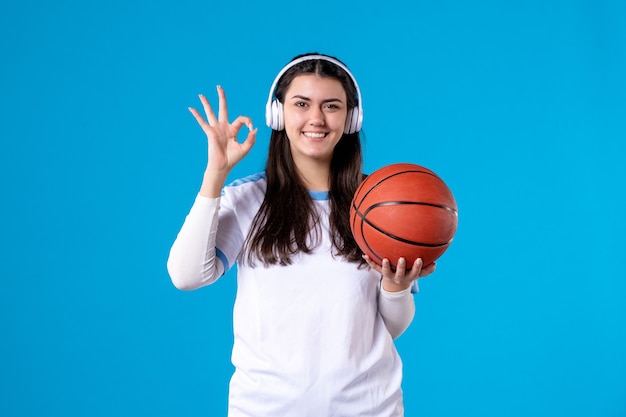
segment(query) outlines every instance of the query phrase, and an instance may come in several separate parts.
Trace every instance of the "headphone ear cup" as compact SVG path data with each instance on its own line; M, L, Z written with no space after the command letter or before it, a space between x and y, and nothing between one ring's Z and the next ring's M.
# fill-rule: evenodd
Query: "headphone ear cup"
M344 133L349 134L353 133L352 130L352 126L353 110L355 109L350 109L347 113L347 115L344 129Z
M275 102L274 110L274 114L276 122L275 125L275 130L280 131L284 129L284 113L283 106L281 102L275 99L274 104Z
M361 123L360 114L358 107L353 107L348 113L345 126L344 133L349 134L355 133L359 131L361 127Z
M284 128L283 123L283 110L282 103L275 99L271 104L266 115L266 124L274 130L280 131Z
M358 132L361 130L362 124L363 114L361 109L357 107L354 109L353 122L354 128L354 132Z

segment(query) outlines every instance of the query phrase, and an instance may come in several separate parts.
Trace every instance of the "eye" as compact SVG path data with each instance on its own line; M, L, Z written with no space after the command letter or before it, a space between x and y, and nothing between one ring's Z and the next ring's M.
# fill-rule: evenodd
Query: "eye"
M326 109L333 110L339 110L341 108L338 104L332 103L328 103L324 106Z
M294 102L294 104L296 107L302 107L302 108L307 106L307 103L303 101L298 101Z

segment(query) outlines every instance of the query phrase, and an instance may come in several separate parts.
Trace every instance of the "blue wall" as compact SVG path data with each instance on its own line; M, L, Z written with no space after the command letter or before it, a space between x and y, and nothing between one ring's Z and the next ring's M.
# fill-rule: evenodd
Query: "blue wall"
M247 114L260 126L258 144L232 178L261 169L270 131L264 125L264 107L270 84L281 66L298 53L316 51L338 56L354 71L363 92L367 171L399 161L423 164L438 173L454 191L461 212L455 242L439 261L437 273L421 281L416 320L397 343L404 360L407 416L513 416L626 417L626 275L625 270L626 8L621 1L390 1L366 7L361 1L339 2L185 2L140 1L46 2L36 0L0 6L0 203L0 278L0 416L225 416L232 339L231 312L235 289L233 273L211 287L185 294L171 286L165 267L168 250L199 187L206 156L205 137L186 110L202 92L215 99L214 86L221 83L228 95L231 115Z

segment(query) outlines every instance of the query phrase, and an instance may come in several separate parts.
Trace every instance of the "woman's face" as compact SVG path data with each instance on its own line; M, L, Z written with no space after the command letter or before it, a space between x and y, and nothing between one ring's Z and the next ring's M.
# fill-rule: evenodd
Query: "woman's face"
M318 76L314 74L303 74L295 77L286 91L283 100L285 129L289 140L293 157L296 164L307 159L313 159L325 162L330 162L335 147L343 135L347 114L347 103L345 91L340 81L334 78Z

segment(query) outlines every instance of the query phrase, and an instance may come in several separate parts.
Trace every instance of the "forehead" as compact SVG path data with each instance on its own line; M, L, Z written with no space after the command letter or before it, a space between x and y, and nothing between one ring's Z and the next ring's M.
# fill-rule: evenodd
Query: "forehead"
M291 98L295 95L298 95L310 98L337 98L345 101L346 97L346 93L341 82L337 79L332 77L324 77L314 74L302 74L293 78L285 94L287 99Z

